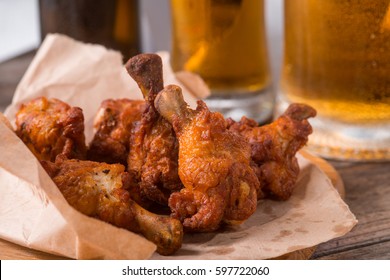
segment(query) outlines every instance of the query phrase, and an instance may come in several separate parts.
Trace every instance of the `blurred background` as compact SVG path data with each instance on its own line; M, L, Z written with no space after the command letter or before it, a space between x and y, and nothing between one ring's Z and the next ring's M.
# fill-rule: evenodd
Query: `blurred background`
M40 36L39 13L38 0L0 0L0 63L34 49L38 47L40 43ZM138 12L140 16L139 23L141 42L141 52L153 52L161 50L170 50L170 17L169 0L143 0L138 3ZM282 0L266 0L266 13L268 41L270 54L269 53L274 79L276 81L279 75L279 67L281 58L282 16Z

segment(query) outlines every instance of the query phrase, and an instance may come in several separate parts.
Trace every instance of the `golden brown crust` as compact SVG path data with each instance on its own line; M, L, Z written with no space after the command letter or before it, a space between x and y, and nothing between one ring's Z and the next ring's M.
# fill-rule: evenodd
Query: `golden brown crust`
M71 107L67 104L57 99L47 99L44 97L40 97L22 105L16 116L16 133L34 154L40 160L47 160L54 161L57 156L61 154L69 158L85 159L86 155L86 148L84 132L84 117L81 109L77 107Z
M243 117L238 123L228 119L228 126L229 130L234 131L246 137L251 146L251 150L252 166L256 173L262 187L258 194L258 198L269 197L280 200L286 200L292 195L299 172L299 169L296 154L308 141L308 137L312 132L312 128L307 119L316 115L315 110L309 106L302 104L291 104L283 115L270 124L262 126L260 126L253 120Z
M146 103L140 100L118 99L119 100L109 99L102 102L95 119L94 128L96 130L94 137L89 146L87 155L88 159L101 162L112 163L119 163L127 165L127 159L129 151L129 143L131 134L135 123L141 119L141 116L146 107Z
M198 101L196 112L186 107L179 87L169 86L159 93L156 105L161 114L171 120L179 142L179 176L185 188L178 192L172 194L169 199L169 205L172 211L172 216L181 220L186 230L193 231L212 231L218 228L222 222L237 223L244 221L252 215L256 209L257 198L256 192L259 187L259 183L250 165L250 146L242 136L226 129L227 124L221 114L210 112L204 102Z
M130 151L128 159L128 171L132 177L134 182L139 184L141 195L150 200L166 206L171 193L182 188L177 169L178 159L178 143L171 124L162 117L156 110L154 106L154 101L157 94L163 87L162 64L161 58L155 54L141 54L130 59L126 64L127 70L130 75L138 84L148 105L142 116L140 121L135 128L130 138Z
M97 218L114 225L134 232L143 234L146 238L155 243L158 247L157 251L161 254L167 255L172 254L180 248L182 243L183 231L181 223L179 221L169 217L156 215L144 209L131 199L131 187L128 175L123 165L119 164L108 164L89 161L69 160L59 157L57 157L56 163L42 161L42 165L47 171L69 204L82 213L89 216Z

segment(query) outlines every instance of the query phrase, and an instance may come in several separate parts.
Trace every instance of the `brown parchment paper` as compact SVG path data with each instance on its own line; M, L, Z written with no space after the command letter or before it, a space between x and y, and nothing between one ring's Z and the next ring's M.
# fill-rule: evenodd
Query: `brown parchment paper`
M24 246L51 253L78 259L92 258L111 259L259 259L273 258L297 250L313 246L343 235L352 229L357 221L323 172L309 161L299 155L299 162L302 171L298 181L298 187L288 202L260 201L256 213L241 226L224 228L215 233L197 234L185 234L183 247L174 256L164 257L154 253L155 246L140 236L83 215L69 206L61 194L39 163L24 145L0 118L0 237ZM93 118L102 100L109 98L142 98L138 88L125 71L119 54L99 46L81 43L61 35L49 35L45 40L18 87L11 105L7 109L5 114L13 124L16 111L21 104L37 96L56 97L74 106L82 107L85 116L87 140L91 139ZM195 107L196 95L205 96L209 93L199 78L186 74L176 77L169 66L169 57L167 53L160 53L164 64L164 80L166 85L173 83L183 87L185 98L191 107Z

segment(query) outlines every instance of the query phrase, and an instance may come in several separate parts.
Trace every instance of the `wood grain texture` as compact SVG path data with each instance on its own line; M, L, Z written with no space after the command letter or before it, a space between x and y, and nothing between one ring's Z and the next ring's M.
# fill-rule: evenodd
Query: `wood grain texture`
M352 163L333 161L329 161L337 170L344 181L346 192L345 200L348 205L359 221L356 227L349 233L341 238L335 239L324 244L319 245L312 257L314 259L390 259L390 162L376 163Z
M52 260L67 259L62 257L61 257L34 250L15 244L2 239L0 239L0 259L3 260Z

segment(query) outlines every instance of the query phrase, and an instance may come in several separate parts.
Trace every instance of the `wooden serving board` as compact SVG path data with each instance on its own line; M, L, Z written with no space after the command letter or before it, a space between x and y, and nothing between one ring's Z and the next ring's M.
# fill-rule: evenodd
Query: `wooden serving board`
M53 260L66 259L66 258L49 254L31 249L0 239L0 260L26 260L30 259L41 260ZM328 163L324 160L320 158L314 156L304 151L299 152L306 158L310 160L313 164L317 165L320 169L324 171L331 180L334 186L339 192L341 197L344 198L345 194L344 184L341 178L335 169ZM281 256L275 259L293 259L298 260L309 259L314 252L316 248L316 246L297 251Z

